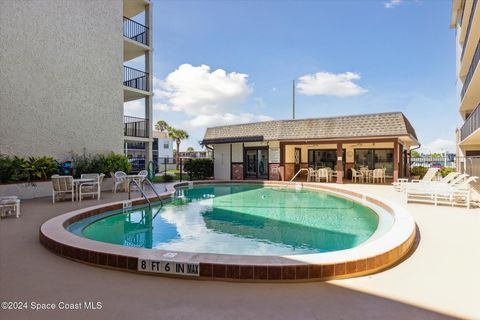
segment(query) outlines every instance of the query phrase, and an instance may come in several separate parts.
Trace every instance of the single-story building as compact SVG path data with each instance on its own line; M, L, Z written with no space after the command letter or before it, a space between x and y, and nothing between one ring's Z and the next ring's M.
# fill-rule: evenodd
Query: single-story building
M409 177L409 158L411 149L420 146L414 129L406 117L400 112L385 113L306 119L269 121L236 125L213 127L207 129L202 144L213 151L215 179L237 180L252 179L279 180L289 180L302 168L315 168L330 167L337 172L336 182L340 183L351 174L351 169L367 165L369 169L386 168L386 176L396 181L399 177Z

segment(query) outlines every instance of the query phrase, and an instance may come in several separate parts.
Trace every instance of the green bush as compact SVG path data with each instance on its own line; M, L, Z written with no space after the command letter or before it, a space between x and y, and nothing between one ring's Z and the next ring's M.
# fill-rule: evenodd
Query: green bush
M128 172L131 170L132 166L129 162L127 157L124 155L112 152L107 155L99 154L94 155L85 153L82 155L75 154L73 153L71 154L73 166L73 175L77 177L85 173L103 173L108 176L111 172L121 171Z
M443 167L439 170L439 174L443 177L447 176L449 173L454 172L457 170L454 168L447 167Z
M18 181L30 181L47 180L54 174L58 173L58 163L51 157L44 156L42 157L30 157L26 159L16 156L12 157L0 155L0 181L4 183Z
M184 171L189 172L187 173L192 173L194 179L204 179L209 178L213 176L213 160L211 159L190 159L192 160L187 160L185 164L184 165Z
M163 182L171 182L175 179L174 178L173 176L169 174L165 174L163 177Z
M427 167L419 166L418 167L414 167L410 169L412 170L410 171L412 176L420 176L420 178L424 178L423 177L426 173L428 170L428 168Z

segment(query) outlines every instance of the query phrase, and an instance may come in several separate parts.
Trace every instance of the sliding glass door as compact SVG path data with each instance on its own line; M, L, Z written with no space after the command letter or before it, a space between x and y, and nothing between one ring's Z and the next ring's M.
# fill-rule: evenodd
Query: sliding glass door
M393 149L355 149L355 167L358 169L364 166L368 167L370 169L381 169L385 168L387 176L393 176Z
M244 158L245 168L245 179L268 179L268 149L264 148L258 149L260 148L245 148Z
M308 159L309 167L315 169L323 168L328 167L332 169L332 170L336 170L337 158L337 150L332 150L312 149L308 149ZM343 151L343 159L344 157L344 149Z

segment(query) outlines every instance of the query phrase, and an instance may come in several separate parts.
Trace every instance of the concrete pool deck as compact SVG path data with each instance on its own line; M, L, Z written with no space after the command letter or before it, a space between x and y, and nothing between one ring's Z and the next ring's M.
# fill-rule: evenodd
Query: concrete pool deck
M313 318L334 319L436 319L454 317L480 319L478 300L480 293L480 277L478 267L480 260L478 246L480 242L480 209L467 209L410 204L406 205L417 223L419 234L418 248L402 263L381 273L352 279L296 284L238 283L184 280L134 274L94 267L69 260L51 253L39 243L38 232L40 225L52 217L71 210L127 198L125 193L114 195L107 192L100 201L93 200L80 203L63 202L52 205L50 198L22 201L22 214L19 219L9 218L0 220L0 300L45 303L66 303L101 302L103 307L99 310L4 311L0 310L0 319L46 319L59 318L80 319L87 317L94 319L139 319L164 318L175 319L194 318L201 319L224 318L237 319L309 319ZM389 186L361 185L344 185L351 190L367 192L404 204L399 193Z

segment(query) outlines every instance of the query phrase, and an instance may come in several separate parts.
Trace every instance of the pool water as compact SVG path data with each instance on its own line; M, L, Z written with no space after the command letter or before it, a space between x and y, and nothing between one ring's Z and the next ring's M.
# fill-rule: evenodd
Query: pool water
M257 255L287 255L317 253L346 249L357 246L366 241L376 231L379 221L378 215L369 208L347 199L316 191L290 189L279 187L268 187L252 184L220 184L218 185L201 185L177 190L174 198L162 206L144 207L104 214L99 217L88 218L70 226L69 230L89 239L120 245L153 249L209 253Z

